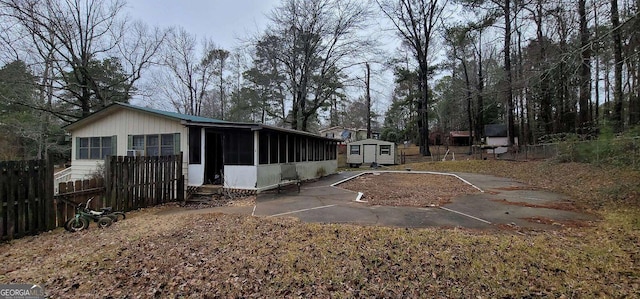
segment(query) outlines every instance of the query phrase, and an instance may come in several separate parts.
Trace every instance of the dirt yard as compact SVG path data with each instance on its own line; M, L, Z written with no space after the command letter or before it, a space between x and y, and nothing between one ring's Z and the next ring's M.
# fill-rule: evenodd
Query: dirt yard
M366 200L369 205L402 206L420 207L439 206L447 203L453 198L460 195L480 192L471 186L452 176L432 174L377 173L363 175L339 185L339 187L358 192L364 192L362 200Z

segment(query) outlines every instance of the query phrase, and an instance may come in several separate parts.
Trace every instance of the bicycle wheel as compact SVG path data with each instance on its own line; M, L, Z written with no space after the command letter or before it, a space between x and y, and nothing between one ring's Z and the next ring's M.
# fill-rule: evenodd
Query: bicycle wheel
M88 228L89 224L88 220L84 218L80 217L72 217L74 218L70 218L65 224L64 227L67 231L71 232L75 232L83 230Z
M103 228L109 227L113 222L113 220L109 217L105 216L98 219L97 223L98 227Z
M117 222L117 221L126 219L126 216L124 212L114 212L107 215L114 221L112 222Z

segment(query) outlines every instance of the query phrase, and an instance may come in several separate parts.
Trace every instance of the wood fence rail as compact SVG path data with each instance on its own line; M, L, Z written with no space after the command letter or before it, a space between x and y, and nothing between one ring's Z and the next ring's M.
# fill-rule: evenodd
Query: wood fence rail
M33 235L56 227L53 205L53 165L46 160L33 160L29 161L8 161L0 162L0 239L5 240L21 237L27 235Z

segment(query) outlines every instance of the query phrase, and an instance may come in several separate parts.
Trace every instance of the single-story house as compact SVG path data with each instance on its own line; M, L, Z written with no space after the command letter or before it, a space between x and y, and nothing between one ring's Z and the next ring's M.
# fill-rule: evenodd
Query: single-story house
M489 124L484 127L485 136L485 140L484 144L488 146L498 146L494 149L488 149L486 153L491 153L500 154L508 152L508 139L507 124ZM518 143L518 138L515 136L514 140L517 145Z
M470 136L473 137L473 132L471 132L471 136L469 131L450 131L449 136L450 145L455 146L466 146L470 145Z
M367 138L367 129L360 129L346 128L342 126L333 126L335 127L326 128L319 131L320 135L327 138L331 138L338 139L346 143L356 141L363 140ZM379 139L379 132L372 132L372 139Z
M114 103L65 127L72 136L72 149L71 166L67 176L70 180L83 179L95 172L106 156L113 155L141 155L146 156L169 155L183 153L183 170L187 186L200 186L204 184L216 184L231 189L252 190L257 192L276 187L281 181L282 170L286 168L288 173L294 166L300 180L312 179L322 175L335 173L337 166L336 146L339 140L323 137L310 133L261 124L228 122L210 118L188 115L135 106L123 103Z
M399 158L396 149L395 143L376 139L367 139L353 142L347 144L347 164L353 167L357 167L365 163L365 165L374 163L382 165L389 165L398 164Z

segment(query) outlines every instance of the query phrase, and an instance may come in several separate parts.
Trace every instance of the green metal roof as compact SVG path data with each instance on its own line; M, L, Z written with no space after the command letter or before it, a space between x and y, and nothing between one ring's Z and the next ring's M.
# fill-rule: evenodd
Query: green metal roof
M225 124L229 122L221 120L210 118L183 114L142 107L120 102L115 102L89 115L63 127L64 129L71 130L82 126L90 122L90 120L102 115L106 115L109 111L113 111L115 109L129 109L152 114L181 121L190 123L213 124Z
M72 131L75 129L91 123L93 119L109 115L110 112L117 111L117 109L128 109L156 115L181 121L183 125L208 127L217 128L232 128L258 130L264 129L278 131L286 133L300 135L332 141L341 141L336 139L321 136L313 133L278 127L255 123L230 122L211 118L189 115L137 106L125 103L115 102L83 118L64 127L67 130Z
M162 115L168 117L182 120L191 122L212 123L227 123L226 121L210 118L198 116L182 114L175 112L171 112L165 111L149 108L131 105L131 104L117 102L108 106L114 105L118 105L145 112Z

